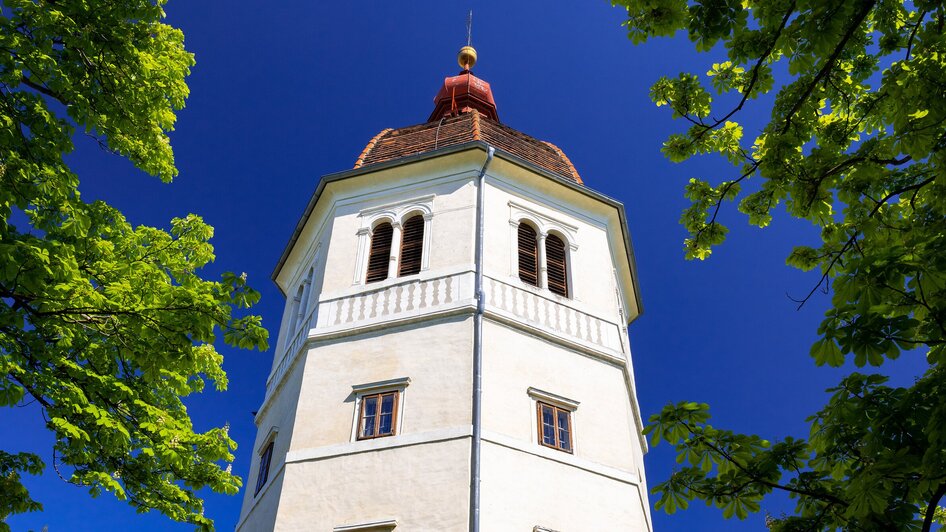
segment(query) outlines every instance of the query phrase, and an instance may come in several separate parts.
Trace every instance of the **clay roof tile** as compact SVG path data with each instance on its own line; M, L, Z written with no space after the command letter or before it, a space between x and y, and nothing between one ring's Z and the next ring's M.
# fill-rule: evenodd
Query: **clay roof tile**
M553 173L581 184L582 180L570 161L559 148L550 143L539 140L493 120L474 109L456 116L443 118L422 124L396 129L386 129L373 138L356 161L355 168L366 166L426 152L440 148L472 141L482 141L527 161Z

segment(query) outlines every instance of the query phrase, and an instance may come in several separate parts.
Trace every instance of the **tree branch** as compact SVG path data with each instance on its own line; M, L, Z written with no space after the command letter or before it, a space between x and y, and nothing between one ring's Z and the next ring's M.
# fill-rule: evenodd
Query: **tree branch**
M800 310L816 291L825 281L830 276L830 272L833 267L849 248L853 246L861 230L855 230L851 236L838 253L834 256L824 272L820 280L803 299L799 300L799 304L796 310ZM935 175L919 183L907 186L889 193L883 198L875 202L875 206L867 216L869 218L876 214L883 205L890 199L905 192L912 190L917 190L931 183L935 180Z
M932 497L928 505L924 518L923 526L921 530L923 532L930 532L933 520L939 501L946 493L946 483L942 483Z
M914 39L919 28L920 28L922 21L925 16L927 12L926 10L921 11L917 21L910 35L907 46L907 50L905 58L906 62L910 60Z
M722 124L743 108L749 97L758 79L759 72L763 64L773 51L777 42L788 22L794 12L796 5L795 1L793 1L785 14L768 47L759 58L753 67L749 82L743 89L743 95L738 105L722 118L709 125L700 124L704 129L694 136L690 144L691 145L700 139L706 133Z
M868 0L863 6L856 16L839 43L831 55L824 63L821 69L809 85L802 96L797 100L792 108L787 114L785 120L785 124L781 131L782 134L786 133L790 127L792 119L804 103L808 100L815 88L821 81L834 68L834 64L842 53L848 41L867 16L875 4L875 0Z
M847 506L847 502L828 493L821 493L804 489L794 488L763 479L754 474L728 453L718 446L710 442L706 438L702 438L703 443L715 451L754 481L767 487L810 497L827 502ZM692 435L697 436L697 434L688 423L682 423Z

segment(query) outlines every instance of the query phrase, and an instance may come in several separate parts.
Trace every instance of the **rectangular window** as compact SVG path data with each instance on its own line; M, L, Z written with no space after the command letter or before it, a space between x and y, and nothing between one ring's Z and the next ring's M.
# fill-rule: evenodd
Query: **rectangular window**
M368 439L395 435L397 404L399 391L388 392L366 395L362 397L359 419L358 439Z
M537 409L539 436L539 442L543 445L567 452L572 453L572 439L571 430L570 411L545 403L537 402Z
M254 496L259 493L262 488L267 482L272 458L274 443L271 440L260 455L260 459L257 479Z

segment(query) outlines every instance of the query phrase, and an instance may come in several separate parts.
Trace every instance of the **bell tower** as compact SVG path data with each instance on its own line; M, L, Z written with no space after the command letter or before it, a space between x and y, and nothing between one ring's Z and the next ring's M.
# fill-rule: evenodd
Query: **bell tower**
M645 450L626 327L642 312L633 252L622 204L588 188L561 149L501 124L491 86L472 73L477 51L467 45L458 56L462 71L445 79L426 123L382 131L369 141L351 169L322 177L272 274L287 300L266 393L255 419L258 428L238 530L399 531L651 531L643 457Z

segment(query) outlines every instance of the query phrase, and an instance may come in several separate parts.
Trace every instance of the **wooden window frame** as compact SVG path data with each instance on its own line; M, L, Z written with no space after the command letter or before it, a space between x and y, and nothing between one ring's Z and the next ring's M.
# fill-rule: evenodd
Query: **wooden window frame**
M536 400L537 429L538 441L540 445L570 454L574 454L574 424L572 418L572 410L550 403ZM553 413L554 431L554 445L546 443L544 436L542 415L543 407L551 408ZM560 412L565 413L568 420L568 448L561 448L559 417Z
M254 497L257 496L262 489L268 483L271 466L274 447L274 439L271 439L265 446L259 456L260 457L259 466L257 473L257 480L254 493Z
M356 436L356 440L368 440L397 435L397 426L399 415L400 398L401 390L386 390L364 394L359 397L359 403ZM384 396L393 394L394 398L392 409L391 430L389 433L379 434L381 405ZM378 409L375 417L373 434L368 436L364 435L365 406L368 399L376 396L378 400Z

